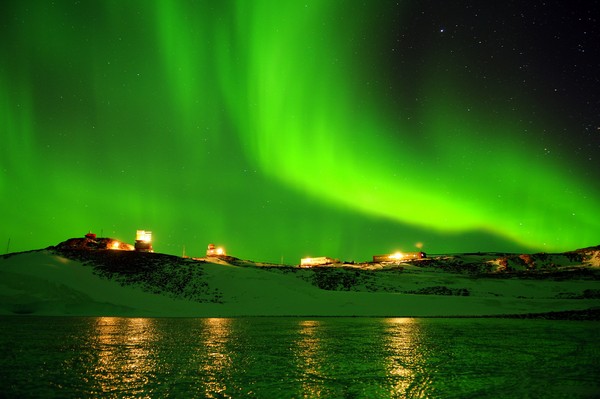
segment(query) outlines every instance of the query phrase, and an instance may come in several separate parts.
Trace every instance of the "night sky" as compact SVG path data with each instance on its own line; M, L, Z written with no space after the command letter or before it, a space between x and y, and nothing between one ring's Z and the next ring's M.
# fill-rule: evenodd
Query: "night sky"
M156 252L202 256L209 242L224 246L229 254L247 259L298 264L303 256L328 256L345 260L368 260L375 254L422 249L429 253L485 251L562 251L600 244L600 41L598 1L238 1L1 1L0 5L0 243L12 252L40 248L92 232L134 243L136 229L152 230Z

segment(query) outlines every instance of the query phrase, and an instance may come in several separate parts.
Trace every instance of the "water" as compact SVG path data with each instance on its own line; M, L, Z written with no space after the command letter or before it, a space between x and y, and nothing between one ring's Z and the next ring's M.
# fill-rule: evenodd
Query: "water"
M277 398L583 398L600 397L600 354L597 336L600 323L538 320L458 319L296 318L183 319L175 318L75 318L1 317L0 322L0 398L59 397L156 398L161 397L236 398L240 397Z

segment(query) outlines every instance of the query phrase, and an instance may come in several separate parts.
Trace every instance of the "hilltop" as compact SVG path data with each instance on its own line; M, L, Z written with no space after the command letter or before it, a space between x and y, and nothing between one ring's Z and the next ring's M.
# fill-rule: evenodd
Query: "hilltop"
M526 254L480 253L443 255L397 264L341 264L331 267L300 268L295 266L269 265L227 257L192 259L156 253L91 248L83 249L61 244L54 247L22 253L4 255L0 260L0 314L119 316L231 317L236 316L392 316L448 317L545 314L549 317L598 317L600 306L600 246L557 254Z

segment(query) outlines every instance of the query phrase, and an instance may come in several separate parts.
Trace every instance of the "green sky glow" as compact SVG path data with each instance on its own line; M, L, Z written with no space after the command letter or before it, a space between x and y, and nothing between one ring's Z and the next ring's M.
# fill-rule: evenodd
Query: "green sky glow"
M573 150L563 137L572 131L574 142L585 143L587 139L576 134L581 124L559 111L576 105L557 106L544 96L524 89L505 65L476 66L483 53L466 45L428 39L396 43L399 49L418 49L418 56L403 58L386 47L388 39L406 24L404 38L419 34L417 3L342 6L340 2L203 1L105 2L84 5L66 1L23 4L16 1L2 5L2 41L0 80L0 113L3 144L0 148L1 240L11 239L11 252L45 246L94 230L132 243L136 228L153 230L157 251L201 255L209 242L224 245L233 255L256 260L298 262L299 256L320 255L359 260L397 249L412 250L417 241L432 253L471 251L567 250L599 244L597 161ZM433 16L430 30L443 32Z

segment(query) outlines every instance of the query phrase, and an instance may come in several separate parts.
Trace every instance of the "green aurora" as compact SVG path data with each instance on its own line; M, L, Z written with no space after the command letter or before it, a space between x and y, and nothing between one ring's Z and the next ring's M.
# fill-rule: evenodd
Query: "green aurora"
M94 232L132 242L137 228L153 230L156 251L201 256L208 242L224 245L232 255L248 259L292 263L307 255L364 260L377 253L414 249L418 241L427 252L500 251L557 251L597 245L600 237L598 161L573 150L578 144L566 144L565 134L581 128L564 109L578 105L558 106L543 93L535 95L517 84L506 61L480 63L486 52L449 39L434 19L445 12L438 9L424 36L420 9L435 2L403 2L400 8L386 2L364 5L334 1L164 1L41 2L7 1L1 7L0 129L3 144L0 148L1 240L10 241L10 252L52 245L70 237ZM404 37L394 50L391 57L390 37ZM577 143L590 139L573 133L571 139ZM512 45L529 39L512 36Z

